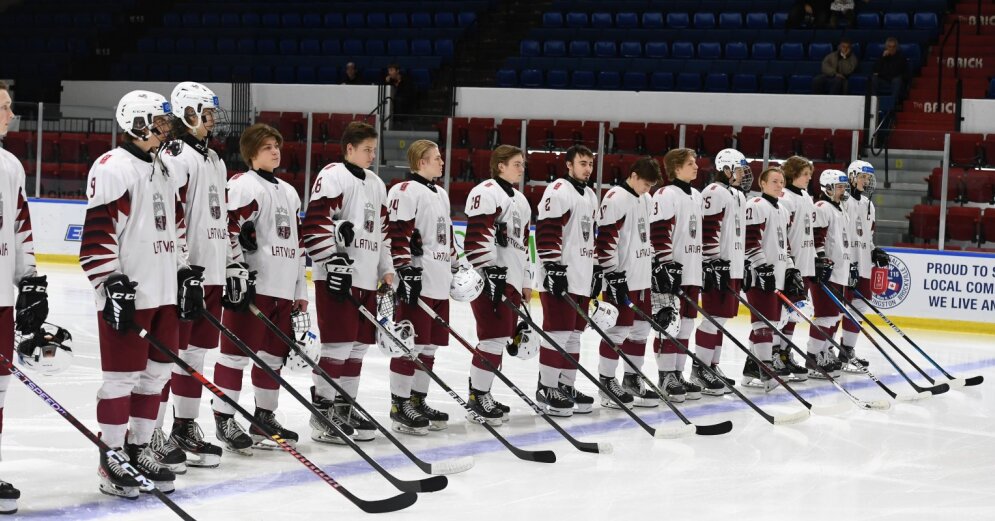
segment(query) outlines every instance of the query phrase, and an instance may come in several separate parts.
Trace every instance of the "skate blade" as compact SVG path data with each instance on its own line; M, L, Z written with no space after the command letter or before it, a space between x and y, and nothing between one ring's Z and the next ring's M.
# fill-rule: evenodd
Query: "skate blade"
M570 408L560 408L552 407L546 404L538 403L539 407L548 415L550 416L566 418L572 416L574 412L572 407Z
M326 435L322 431L320 434L316 434L312 433L311 438L313 441L324 444L333 445L347 445L346 441L339 437L334 435Z
M429 431L440 431L448 429L448 420L444 420L440 421L431 421L429 427L428 426Z
M253 454L252 449L251 451L251 446L246 448L236 448L227 444L223 444L223 450L225 451L244 456L252 456Z
M122 487L105 482L102 481L99 486L100 492L109 496L132 500L136 500L140 496L138 487Z
M632 405L635 407L646 408L654 408L658 407L660 402L659 398L655 399L651 399L638 397L634 397Z
M799 383L805 382L809 379L807 374L798 374L792 373L789 377L784 379L787 381Z
M503 418L486 418L482 416L477 417L473 414L467 413L466 418L472 426L474 424L479 425L483 422L480 420L482 420L493 427L497 427L503 424Z
M253 440L254 442L252 446L253 449L258 449L270 451L282 450L282 447L270 438L256 435L252 435ZM282 440L292 448L296 448L296 440L287 439L283 438Z
M575 404L573 411L574 411L574 414L590 414L593 410L593 403L591 404Z
M17 499L0 499L0 514L5 515L15 514L18 510L17 503Z
M723 387L722 389L703 389L702 394L706 396L717 397L722 396L730 392L727 388Z
M678 395L666 394L665 392L663 399L672 403L683 403L686 399L686 394Z
M428 427L421 428L417 428L409 427L400 423L396 421L392 423L392 430L399 433L408 435L419 436L428 436Z
M613 400L606 397L601 397L601 407L606 408L612 409L621 410L621 407ZM633 404L631 402L627 404L623 402L626 408L631 409L633 408Z
M814 372L810 371L808 375L809 380L810 379L821 380L828 380L828 379L823 373L819 372ZM832 376L831 374L830 372L830 376Z
M172 494L175 490L175 485L173 481L154 481L155 487L159 491L164 494ZM153 492L151 490L139 489L141 493L145 494Z
M188 453L188 459L186 464L188 467L201 468L216 468L220 465L221 459L221 455L209 454L202 454Z
M160 465L168 469L177 475L181 475L186 474L187 470L187 462L172 464L168 464L161 462L159 462Z
M701 399L703 393L699 392L690 392L690 391L685 394L687 400L697 400Z
M354 429L354 433L352 436L352 440L356 442L365 442L374 440L376 436L376 430Z

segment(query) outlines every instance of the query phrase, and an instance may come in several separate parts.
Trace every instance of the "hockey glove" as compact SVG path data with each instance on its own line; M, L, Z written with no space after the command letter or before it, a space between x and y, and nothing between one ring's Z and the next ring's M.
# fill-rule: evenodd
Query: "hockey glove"
M877 267L884 268L888 267L890 263L890 258L889 254L880 248L874 248L871 252L871 257L872 261Z
M860 277L858 263L854 262L849 264L849 273L848 286L851 288L855 288L858 286Z
M604 280L604 271L601 266L595 265L593 268L592 278L591 293L591 299L597 299L602 291Z
M772 264L768 263L758 266L755 270L756 280L755 278L756 287L762 291L767 292L774 292L776 289L776 279L774 273L774 268Z
M134 327L134 318L136 306L136 282L132 282L125 274L113 274L104 282L105 302L102 317L114 330L123 331Z
M745 261L744 264L743 280L742 284L743 288L743 291L747 291L753 287L753 276L751 266L749 261Z
M704 260L702 263L702 290L706 292L714 291L715 287L713 260Z
M543 282L543 287L549 292L556 296L561 296L566 294L568 287L566 266L560 263L554 262L547 262L543 264L545 275Z
M605 290L609 299L615 304L619 306L625 306L629 298L629 290L627 284L626 273L622 271L618 272L605 273L604 278L606 285Z
M249 305L253 303L255 288L255 272L250 272L247 264L242 262L236 262L228 265L226 269L226 284L222 302L223 307L236 311L244 311L248 309Z
M499 222L495 224L495 242L497 246L504 247L508 247L507 227L506 223Z
M804 280L801 275L800 270L793 268L788 268L785 272L785 280L784 285L786 294L798 300L804 298L806 291Z
M16 320L16 329L23 334L33 333L39 329L47 318L49 311L47 289L47 276L36 276L23 277L18 286L19 291L15 306Z
M350 294L352 286L352 276L354 272L353 261L346 253L334 253L324 265L326 272L326 281L329 291L333 294L342 297Z
M247 252L255 252L258 248L258 244L256 238L256 233L254 221L246 221L241 226L238 237L241 248Z
M824 256L817 256L815 260L815 266L816 276L821 282L826 283L830 281L834 267L834 262L830 259Z
M731 278L731 265L728 260L714 259L715 260L703 262L703 289L706 291L722 291L730 284Z
M337 221L335 228L335 236L336 242L344 247L350 247L355 237L354 227L353 223L349 221Z
M398 297L403 304L412 305L416 305L418 301L422 287L422 268L408 265L396 269L398 281Z
M673 261L665 263L654 263L652 270L652 281L653 291L666 294L676 294L682 285L682 280L683 266L679 263Z
M410 252L413 257L420 257L424 254L423 247L423 242L420 233L417 229L414 229L411 236L410 241Z
M178 290L177 303L179 318L182 320L192 320L198 317L200 313L204 310L204 300L203 277L204 267L192 265L193 266L181 268L178 272Z
M489 266L481 269L485 282L485 290L495 307L499 304L504 296L507 279L507 267Z

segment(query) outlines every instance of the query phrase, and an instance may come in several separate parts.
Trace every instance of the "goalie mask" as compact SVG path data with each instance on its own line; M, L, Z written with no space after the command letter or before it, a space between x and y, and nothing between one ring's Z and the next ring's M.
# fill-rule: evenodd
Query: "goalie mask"
M451 281L450 292L451 297L458 302L470 302L477 298L482 292L484 287L484 283L483 279L477 271L466 265L461 265L453 276Z
M291 315L294 337L298 347L310 360L316 363L320 357L321 347L315 334L310 331L310 316L307 312L295 311ZM296 350L291 349L285 362L285 367L294 372L303 372L310 371L312 368Z
M591 300L592 307L589 313L589 317L594 324L604 331L616 325L619 314L618 309L610 303L595 299Z
M753 181L753 173L743 153L731 148L726 148L717 153L715 157L716 181L724 182L734 187L738 188L746 194L750 191Z
M510 339L506 347L509 354L523 360L528 360L535 357L538 354L540 346L540 336L524 321L520 321L517 326L514 336Z
M71 334L63 328L49 324L44 324L37 332L27 335L15 333L18 359L23 366L42 375L49 376L62 372L72 364L73 354L69 344L72 339Z
M680 325L681 321L680 312L680 306L677 296L672 294L664 294L653 292L651 297L653 318L669 335L676 338L680 331Z

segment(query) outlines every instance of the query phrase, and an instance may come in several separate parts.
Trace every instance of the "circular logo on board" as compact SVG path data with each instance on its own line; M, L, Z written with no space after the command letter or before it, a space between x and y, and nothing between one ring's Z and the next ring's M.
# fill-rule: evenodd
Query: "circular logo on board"
M878 307L885 309L889 309L899 306L907 297L911 288L911 279L909 270L903 261L895 255L891 254L887 280L887 286L883 294L873 295L873 303Z

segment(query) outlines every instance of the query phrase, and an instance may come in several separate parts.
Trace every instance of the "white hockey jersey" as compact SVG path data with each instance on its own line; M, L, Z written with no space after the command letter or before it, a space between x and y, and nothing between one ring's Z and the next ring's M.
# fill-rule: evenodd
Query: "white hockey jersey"
M606 273L625 272L628 287L630 291L644 290L651 287L651 269L653 257L653 248L650 239L651 199L649 194L637 195L624 181L621 185L611 188L603 198L598 217L598 231L596 251L599 264Z
M537 285L541 291L545 291L541 282L545 276L543 262L558 262L567 266L568 293L585 296L590 295L595 254L594 238L595 213L598 207L597 198L593 190L584 184L570 179L558 179L547 186L539 203L536 230L536 243L539 262L537 269Z
M799 270L803 277L811 277L815 275L814 261L815 257L815 246L813 232L813 225L815 221L815 207L812 197L804 190L790 185L785 187L779 204L789 211L788 238L789 253L794 263L794 267Z
M12 154L0 148L0 218L0 271L4 280L8 280L11 284L2 284L0 291L0 307L10 307L14 305L16 298L14 289L23 277L35 275L36 271L31 223L28 205L24 192L25 174L22 163Z
M324 280L326 276L324 264L333 253L346 253L352 259L354 271L352 277L353 286L360 289L375 291L382 276L393 271L389 241L387 237L387 193L383 181L372 171L343 163L330 163L320 171L313 185L303 227L304 243L313 263L313 277L317 280ZM354 238L349 246L337 244L336 227L345 220L353 224Z
M305 277L305 254L300 237L300 221L298 217L301 205L299 196L292 186L269 173L250 170L233 176L227 183L228 215L228 229L232 255L228 262L247 262L251 271L256 271L256 294L289 300L307 299L307 289ZM254 221L258 248L252 252L243 251L238 238L242 225L247 221Z
M227 172L225 164L215 152L188 135L188 139L179 142L180 146L166 149L160 156L170 178L176 183L178 194L183 210L186 234L185 238L187 263L204 268L204 285L224 285L226 262L230 255L230 245L227 233L227 209L225 195Z
M775 283L777 288L783 291L785 270L795 266L788 254L787 228L790 217L787 209L779 204L779 199L764 194L760 197L751 198L747 204L745 213L747 226L746 235L746 258L750 263L752 269L765 264L770 264L774 267Z
M874 234L876 226L876 212L874 204L868 196L858 195L856 192L842 204L852 225L851 244L853 251L853 258L858 262L859 276L868 280L871 276L871 271L874 266L871 260L871 252L874 248Z
M651 219L652 241L655 259L660 262L676 261L683 266L682 284L686 286L702 286L702 210L703 204L701 194L687 183L675 179L674 183L659 190L652 196L653 208Z
M821 200L815 203L815 220L813 230L816 254L823 253L835 263L830 281L846 286L849 281L849 267L852 260L852 247L850 243L850 234L851 226L847 215L838 204L825 200Z
M720 259L730 261L730 279L742 279L744 267L745 231L746 227L744 215L746 203L746 197L740 189L716 182L707 186L701 194L703 221L702 254L704 260Z
M453 239L453 232L448 194L439 186L413 173L409 179L392 187L388 194L388 235L395 268L410 265L422 268L422 296L440 300L449 300L452 267L456 265L457 257ZM423 252L421 256L412 256L411 237L415 230L419 232Z
M161 161L142 152L134 145L128 144L103 154L94 164L89 173L86 188L88 201L80 252L80 263L95 289L98 309L104 306L103 282L113 273L122 273L138 284L136 288L136 309L148 309L177 303L177 270L186 265L181 251L185 247L182 242L182 210L177 197L175 183L165 174Z
M489 179L475 186L468 195L465 212L468 219L464 247L466 258L474 268L479 269L490 266L507 266L507 284L519 291L532 286L532 274L529 251L531 208L524 195L503 179ZM503 229L507 242L506 248L497 244L498 229Z

